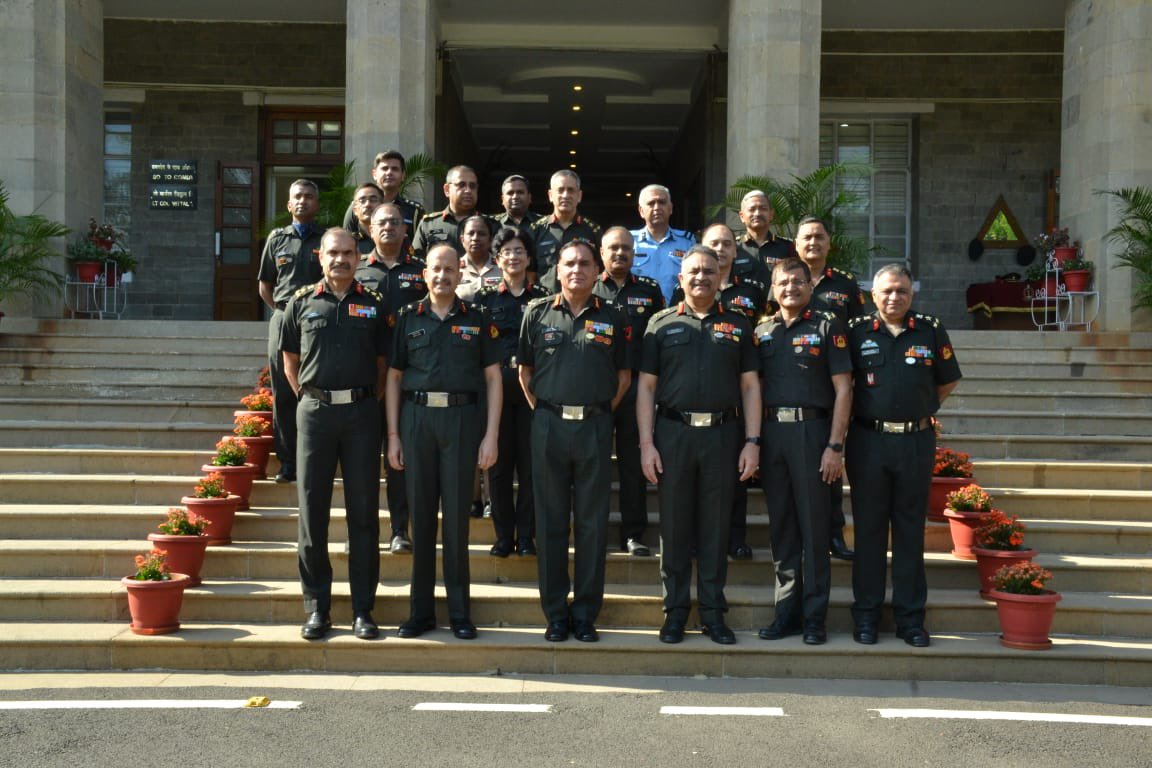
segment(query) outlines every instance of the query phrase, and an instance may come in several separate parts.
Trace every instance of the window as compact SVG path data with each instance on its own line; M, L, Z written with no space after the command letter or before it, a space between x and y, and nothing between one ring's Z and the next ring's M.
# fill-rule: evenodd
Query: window
M864 163L872 167L871 174L863 176L846 176L837 179L837 191L844 190L855 193L861 199L842 214L849 234L867 238L873 247L880 249L873 254L868 276L880 266L893 261L910 262L911 220L911 175L912 161L911 122L907 120L877 119L822 120L820 132L820 165Z
M130 112L106 112L104 128L104 197L103 220L128 234L131 218L131 155L132 133Z
M343 161L344 143L344 122L342 112L337 110L301 110L297 111L268 111L265 132L265 158L278 163L336 164Z

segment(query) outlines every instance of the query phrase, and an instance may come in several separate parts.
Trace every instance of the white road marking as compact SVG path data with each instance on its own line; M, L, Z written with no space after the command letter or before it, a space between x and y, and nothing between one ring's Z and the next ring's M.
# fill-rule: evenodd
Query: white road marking
M659 714L671 715L735 716L750 716L781 717L785 716L782 708L776 707L717 707L695 706L662 706Z
M1066 723L1137 726L1152 727L1152 718L1054 713L993 711L947 710L919 709L873 709L883 718L991 720L1008 721Z
M37 701L0 701L0 710L44 710L67 709L241 709L245 708L260 709L298 709L302 702L298 701L271 701L266 707L248 707L248 700L61 700L57 701L39 700Z
M473 703L429 702L415 704L412 708L413 711L455 711L488 712L545 713L550 713L553 705L543 704L495 704Z

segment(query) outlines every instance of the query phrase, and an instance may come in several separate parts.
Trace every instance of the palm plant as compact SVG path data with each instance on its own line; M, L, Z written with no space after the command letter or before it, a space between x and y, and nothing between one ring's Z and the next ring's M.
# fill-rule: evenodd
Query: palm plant
M435 160L431 155L424 153L416 153L406 158L405 167L405 178L399 188L398 194L408 197L408 192L420 187L427 180L443 179L447 172L447 165Z
M867 238L848 235L845 215L864 201L863 196L852 190L851 179L867 177L872 169L867 164L840 163L821 167L803 176L792 175L790 182L783 183L771 177L751 175L742 176L731 186L723 202L705 208L705 216L711 220L726 210L738 213L743 196L757 188L767 194L774 211L773 228L778 234L790 238L794 237L799 221L810 214L824 220L831 226L831 249L828 261L832 265L847 269L856 269L867 266L869 256L874 249Z
M9 194L0 180L0 301L15 295L27 295L36 299L46 298L60 291L64 283L64 275L47 263L59 254L51 247L51 241L68 235L70 231L65 225L51 221L39 214L18 216L8 206Z
M1114 190L1099 190L1096 194L1106 194L1115 198L1121 205L1121 218L1117 224L1103 236L1106 242L1117 243L1123 247L1123 251L1117 255L1116 267L1123 266L1131 268L1135 272L1136 283L1133 309L1141 308L1152 309L1152 187L1133 187Z

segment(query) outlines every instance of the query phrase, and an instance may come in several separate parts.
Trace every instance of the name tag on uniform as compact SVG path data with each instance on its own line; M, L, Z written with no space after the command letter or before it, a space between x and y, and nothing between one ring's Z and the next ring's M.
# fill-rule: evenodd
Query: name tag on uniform
M425 335L426 331L425 329L419 329L414 331L408 332L406 335L407 338L413 339L421 337Z
M875 341L869 340L865 340L860 347L860 352L861 356L871 356L880 354L879 346Z
M354 304L348 304L348 312L349 316L354 317L369 319L377 317L377 308L373 306Z

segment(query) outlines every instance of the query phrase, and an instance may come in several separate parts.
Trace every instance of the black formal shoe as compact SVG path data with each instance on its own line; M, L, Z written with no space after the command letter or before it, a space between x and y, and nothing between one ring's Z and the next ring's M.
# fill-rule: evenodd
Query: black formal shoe
M324 638L331 629L332 625L329 612L325 611L316 611L311 613L303 626L301 630L301 636L305 639L311 640Z
M809 645L820 645L827 642L827 633L824 624L820 623L807 623L803 630L803 643Z
M734 644L736 640L734 633L727 625L722 622L714 623L702 623L702 629L703 633L708 636L716 643L724 645Z
M518 544L517 553L521 556L537 556L537 549L532 539L521 539Z
M830 538L829 551L831 556L838 559L849 561L854 560L854 551L848 547L842 533L836 533Z
M650 548L638 539L630 538L625 541L623 549L631 555L641 557L647 557L652 555Z
M290 465L282 465L280 471L275 477L275 483L291 483L296 481L296 472L294 466Z
M470 516L473 518L482 518L484 510L484 501L477 499L472 502L470 510Z
M588 643L598 642L600 636L592 622L575 622L573 629L573 635L577 641Z
M870 645L876 644L878 640L878 635L875 623L865 622L861 622L856 624L853 634L854 641L861 644Z
M672 619L666 619L659 632L659 638L660 642L670 644L676 644L682 642L685 634L685 622Z
M567 640L569 636L569 625L568 621L556 621L548 623L544 636L545 640L551 642L562 642Z
M896 636L904 641L907 645L919 648L928 647L931 641L930 634L922 627L914 626L912 627L898 628L896 631Z
M512 541L505 539L500 539L490 548L490 555L501 558L507 558L512 552L514 548Z
M477 638L477 630L474 624L469 619L451 621L451 629L454 636L458 639L467 640L471 640Z
M390 550L391 554L409 554L412 550L412 545L406 534L401 532L393 535L390 545Z
M435 630L437 627L435 620L430 618L419 620L414 618L410 618L399 626L398 631L398 636L402 638L416 638L428 631Z
M781 618L777 618L772 624L759 630L758 635L760 639L769 640L777 640L800 633L801 629L800 625L795 622Z
M379 635L379 628L368 611L358 612L354 615L353 630L355 637L366 640L371 639L376 639Z
M744 544L733 545L729 551L729 556L734 560L750 560L753 556L753 550L748 544L744 543Z

